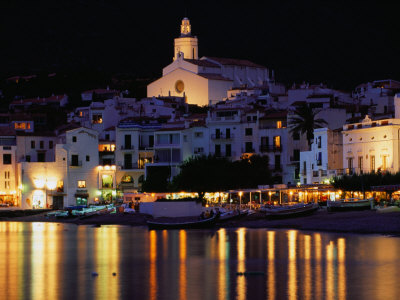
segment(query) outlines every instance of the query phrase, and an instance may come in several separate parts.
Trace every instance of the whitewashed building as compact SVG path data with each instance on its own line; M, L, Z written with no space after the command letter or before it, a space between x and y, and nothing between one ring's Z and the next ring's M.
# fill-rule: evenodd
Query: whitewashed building
M303 184L322 183L326 183L335 176L343 175L343 147L341 130L331 130L327 128L314 129L314 140L311 146L311 151L304 151L300 152L300 183Z

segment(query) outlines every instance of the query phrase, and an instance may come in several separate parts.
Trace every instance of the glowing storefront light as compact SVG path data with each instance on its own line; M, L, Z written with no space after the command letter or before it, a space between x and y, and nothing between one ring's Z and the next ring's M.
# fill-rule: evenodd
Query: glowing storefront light
M42 178L40 179L34 179L34 184L37 189L43 189L45 185L46 182L44 178L43 180Z

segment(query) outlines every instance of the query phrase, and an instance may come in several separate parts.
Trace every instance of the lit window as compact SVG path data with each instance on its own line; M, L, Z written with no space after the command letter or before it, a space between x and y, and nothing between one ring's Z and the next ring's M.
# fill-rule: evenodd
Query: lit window
M277 124L276 125L278 129L282 128L282 121L277 121Z
M86 188L86 181L84 180L79 180L78 183L78 188Z
M93 114L92 119L92 123L95 124L101 124L102 122L102 114Z

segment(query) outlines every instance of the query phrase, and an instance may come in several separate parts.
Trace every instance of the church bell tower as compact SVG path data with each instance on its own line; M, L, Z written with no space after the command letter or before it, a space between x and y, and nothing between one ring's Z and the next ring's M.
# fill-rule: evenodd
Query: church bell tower
M191 35L191 27L189 19L185 17L182 21L181 26L181 33L180 37L174 39L174 56L173 60L175 60L179 57L182 57L186 59L198 59L198 41L197 37Z

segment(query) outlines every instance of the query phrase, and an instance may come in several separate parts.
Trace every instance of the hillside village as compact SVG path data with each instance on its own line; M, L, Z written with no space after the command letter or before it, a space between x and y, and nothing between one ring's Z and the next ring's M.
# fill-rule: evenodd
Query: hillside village
M323 84L314 85L305 82L288 87L276 81L274 71L245 59L235 59L204 56L199 58L198 39L192 35L190 20L183 18L179 37L175 39L172 63L162 69L162 77L147 85L147 97L140 99L133 98L122 91L107 86L81 92L81 106L71 107L66 94L43 97L15 99L9 103L8 112L0 113L0 205L24 208L41 208L112 202L122 198L124 193L138 192L147 176L164 169L171 181L179 172L181 163L193 156L210 155L237 160L255 155L268 156L273 181L265 184L305 185L327 183L336 176L374 172L400 172L400 82L392 79L377 80L357 85L351 93L330 88ZM322 120L319 124L311 124L312 135L295 126L308 123L310 114L313 120ZM28 78L15 77L7 79L15 84Z

